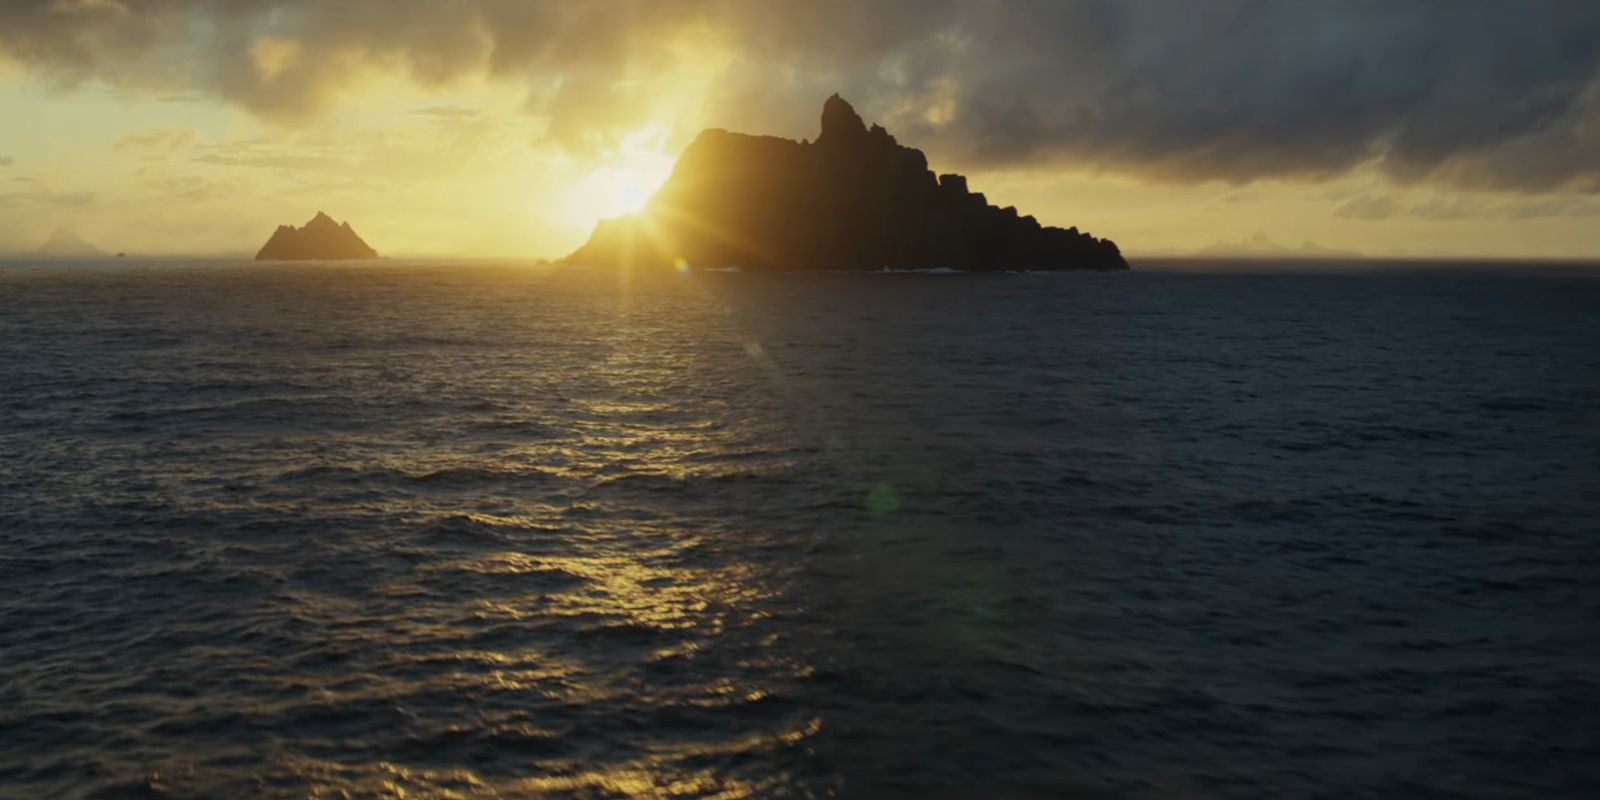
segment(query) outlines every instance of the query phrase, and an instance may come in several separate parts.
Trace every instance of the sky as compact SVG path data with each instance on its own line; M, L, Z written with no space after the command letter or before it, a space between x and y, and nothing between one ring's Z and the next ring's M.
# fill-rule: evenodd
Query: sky
M434 0L413 2L286 0L0 0L0 253L29 252L63 229L112 252L203 255L252 254L280 223L302 224L320 210L351 223L377 250L391 256L557 257L581 245L597 219L632 211L669 174L674 156L706 126L799 139L816 135L822 100L837 91L905 144L923 149L935 171L962 173L993 202L1116 240L1130 257L1214 253L1515 258L1600 258L1600 4L1591 0L1406 0L1319 2L1284 0L939 0L844 2Z

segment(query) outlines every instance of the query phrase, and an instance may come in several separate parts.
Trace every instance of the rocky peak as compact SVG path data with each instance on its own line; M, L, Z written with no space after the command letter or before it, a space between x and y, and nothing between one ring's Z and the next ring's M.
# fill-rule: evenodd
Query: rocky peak
M331 228L338 228L340 224L331 217L322 211L318 211L314 217L303 227L306 229Z
M351 259L372 259L378 257L377 253L358 236L347 222L341 223L320 210L309 222L299 228L282 224L257 254L256 260Z
M821 118L821 133L817 140L817 144L832 141L852 141L867 135L867 129L862 119L848 102L835 93L828 98L824 105Z

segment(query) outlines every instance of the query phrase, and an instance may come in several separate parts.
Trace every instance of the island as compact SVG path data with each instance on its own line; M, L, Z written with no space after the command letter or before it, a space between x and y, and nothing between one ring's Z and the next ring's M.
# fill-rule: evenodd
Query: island
M61 228L54 231L49 239L34 252L37 257L48 259L97 259L106 257L106 253L70 229Z
M1127 269L1116 243L1070 228L1048 227L1010 207L991 206L983 194L970 191L963 175L934 175L922 151L901 145L880 125L867 126L849 103L835 93L824 102L819 136L813 143L709 129L700 133L679 157L669 178L639 213L601 221L583 246L560 261L570 264L771 270L856 270L945 268L970 271Z
M280 225L256 255L254 260L358 260L379 258L378 253L359 237L347 222L337 222L320 210L309 222L299 228L289 225Z

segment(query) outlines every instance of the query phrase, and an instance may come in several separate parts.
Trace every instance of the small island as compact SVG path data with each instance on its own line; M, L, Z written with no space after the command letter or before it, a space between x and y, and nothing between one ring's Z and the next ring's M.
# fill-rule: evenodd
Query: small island
M34 252L36 256L48 259L97 259L106 257L106 253L70 229L57 229L45 243Z
M934 175L922 151L900 145L881 125L866 126L850 104L835 94L824 103L820 135L814 143L714 129L702 131L680 156L669 179L638 214L600 221L587 243L561 261L572 264L593 265L680 266L782 270L858 270L946 268L977 271L1093 269L1127 269L1116 243L1070 228L1048 227L1010 207L996 208L980 193L970 192L963 175Z
M359 237L347 222L337 222L320 210L308 223L299 228L289 225L280 225L256 256L255 260L355 260L378 259L378 253Z

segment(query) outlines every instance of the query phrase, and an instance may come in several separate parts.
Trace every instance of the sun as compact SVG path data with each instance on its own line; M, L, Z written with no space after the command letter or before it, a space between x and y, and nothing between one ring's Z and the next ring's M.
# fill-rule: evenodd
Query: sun
M647 202L664 178L638 169L625 166L604 166L590 173L582 182L582 192L587 195L603 216L612 216L637 212L643 209Z
M633 213L643 210L650 198L671 173L674 160L663 152L665 130L651 127L624 138L616 149L599 159L569 187L566 193L568 213L592 224L595 220Z

